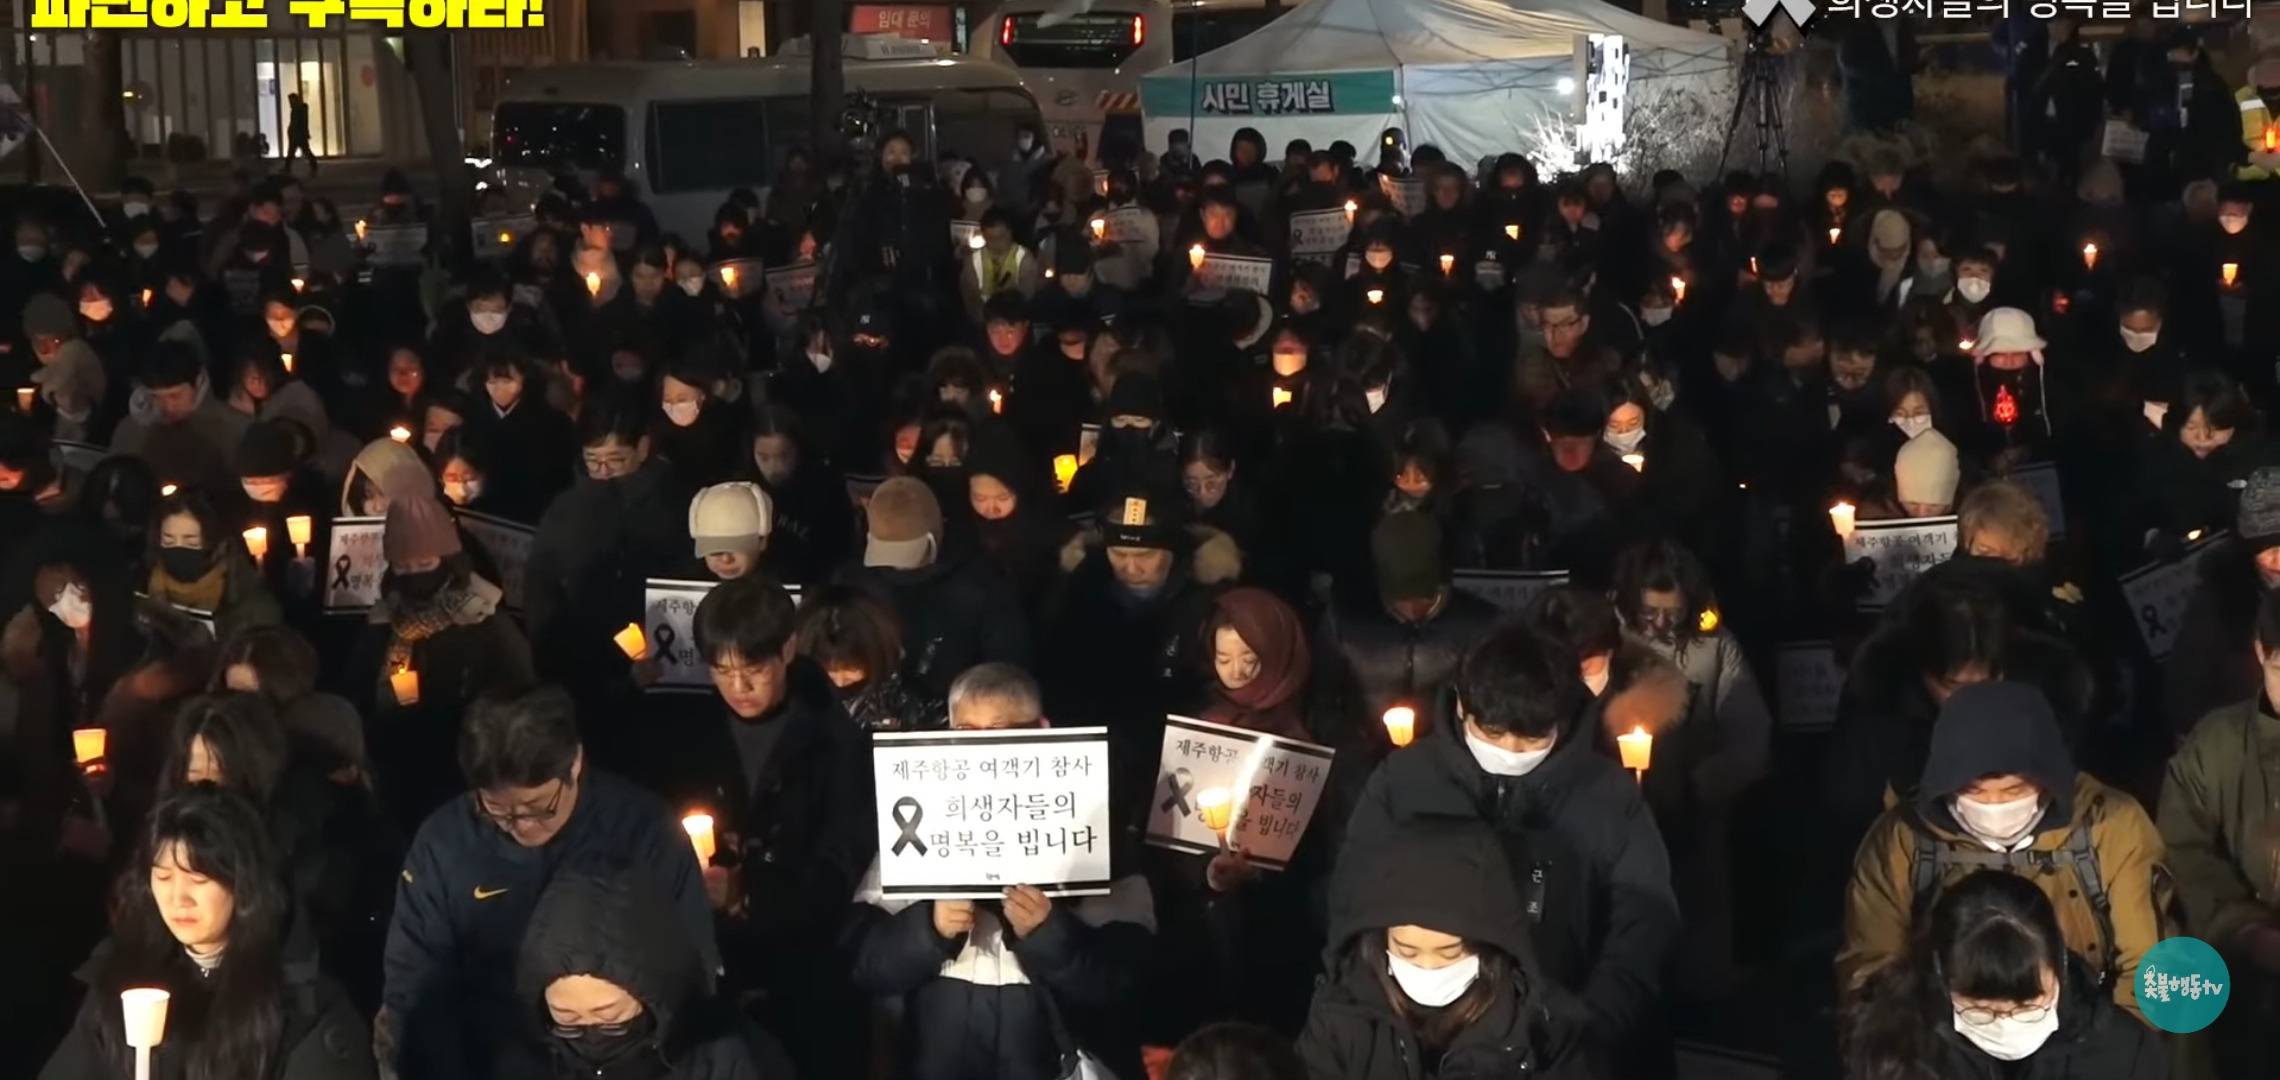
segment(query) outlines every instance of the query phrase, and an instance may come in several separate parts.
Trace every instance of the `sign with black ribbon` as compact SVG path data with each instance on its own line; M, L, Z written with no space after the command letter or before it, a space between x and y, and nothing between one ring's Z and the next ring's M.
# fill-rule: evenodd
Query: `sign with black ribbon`
M1867 557L1875 569L1868 589L1858 600L1859 609L1869 611L1882 610L1924 571L1953 557L1959 543L1956 516L1859 522L1844 542L1844 560L1849 564Z
M523 611L525 571L535 537L533 527L506 519L458 508L454 513L469 538L489 557L499 576L498 582L503 593L502 605L510 611Z
M387 567L382 544L385 522L381 517L337 518L332 524L329 544L330 562L323 570L323 602L326 612L349 613L367 611L379 598L381 576Z
M995 899L1011 886L1027 884L1055 896L1107 893L1111 882L1108 742L1105 728L881 733L872 736L880 885L886 898Z
M2164 659L2172 652L2189 603L2199 579L2198 564L2201 555L2230 533L2221 530L2209 534L2189 545L2182 559L2150 563L2120 576L2119 583L2131 619L2153 660Z
M1186 717L1169 716L1164 733L1157 784L1150 805L1146 841L1154 846L1205 854L1219 850L1219 834L1204 820L1200 798L1205 791L1226 792L1233 804L1225 835L1229 847L1239 848L1254 865L1277 871L1286 868L1320 801L1334 755L1331 747Z
M709 693L714 691L709 666L697 652L693 630L695 614L700 601L719 583L711 581L653 579L646 581L642 623L652 657L659 666L659 678L647 688L653 693Z

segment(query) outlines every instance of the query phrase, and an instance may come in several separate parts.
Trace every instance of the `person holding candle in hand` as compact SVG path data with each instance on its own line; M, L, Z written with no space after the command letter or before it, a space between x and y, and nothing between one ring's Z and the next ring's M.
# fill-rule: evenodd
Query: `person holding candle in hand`
M905 900L883 896L875 861L861 883L852 931L855 981L868 994L902 999L904 1057L911 1080L1054 1080L1065 1076L1079 1052L1121 1077L1142 1077L1133 1009L1145 1000L1135 990L1153 948L1157 920L1148 880L1128 872L1114 878L1106 895L1055 899L1026 884L1008 888L999 900ZM953 730L1033 729L1047 726L1037 681L1015 665L991 662L961 673L950 691L950 725Z
M149 568L145 593L154 603L212 613L215 635L226 638L251 627L277 624L283 620L281 610L264 583L241 538L226 531L212 503L194 489L162 499L154 513L145 558Z
M317 971L314 939L292 925L293 906L283 887L280 858L255 807L238 794L201 785L175 795L153 810L134 858L122 874L114 930L78 974L88 988L73 1028L39 1073L42 1080L129 1080L135 1075L134 1052L127 1047L118 994L130 987L157 987L170 993L163 1041L151 1052L153 1077L262 1077L277 1080L368 1080L375 1075L366 1026L344 990Z
M1587 694L1574 648L1524 622L1495 630L1467 653L1455 683L1455 728L1442 727L1386 759L1368 780L1349 824L1338 864L1364 866L1402 848L1405 830L1423 825L1478 821L1492 828L1512 863L1506 868L1527 907L1542 911L1530 932L1542 970L1539 997L1553 1025L1568 1028L1590 1053L1603 1053L1624 1067L1619 1075L1650 1075L1653 1061L1668 1056L1668 1046L1654 1036L1663 966L1680 923L1663 842L1632 775L1595 749Z

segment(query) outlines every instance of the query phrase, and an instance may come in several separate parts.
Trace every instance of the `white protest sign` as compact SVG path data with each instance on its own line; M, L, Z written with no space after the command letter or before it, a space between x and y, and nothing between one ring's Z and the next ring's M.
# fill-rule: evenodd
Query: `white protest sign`
M1106 728L1090 728L881 733L872 735L880 884L885 897L995 899L1011 886L1027 884L1055 896L1107 893L1111 881L1108 742Z
M1844 544L1844 560L1849 564L1868 557L1876 567L1870 590L1859 599L1862 610L1878 610L1891 602L1911 582L1927 569L1952 557L1958 544L1957 519L1953 516L1901 519L1858 523Z
M1510 614L1524 611L1536 595L1548 589L1566 585L1570 579L1570 572L1564 569L1529 571L1469 569L1455 571L1452 575L1452 585L1456 591L1466 593L1491 604L1501 612Z
M1146 260L1154 260L1160 245L1159 219L1145 207L1129 206L1108 211L1102 215L1105 223L1105 239Z
M1274 266L1273 259L1255 257L1209 254L1194 274L1196 284L1204 288L1222 290L1242 289L1261 295L1270 294Z
M1380 175L1380 189L1404 218L1413 218L1426 208L1426 190L1424 180L1417 178L1398 179Z
M781 310L790 314L805 310L812 302L817 287L818 265L811 261L804 261L766 272L765 277L769 298Z
M950 237L956 251L962 253L970 249L972 238L979 234L981 227L979 221L965 220L952 220L949 224Z
M1289 220L1289 245L1293 261L1328 265L1334 255L1346 243L1353 225L1342 208L1292 214Z
M646 582L641 625L648 644L650 657L659 665L659 677L648 689L661 693L710 692L713 688L709 666L698 654L693 631L696 608L718 582L659 579L652 578Z
M2187 553L2182 559L2148 564L2121 576L2119 583L2131 618L2152 659L2165 659L2173 650L2186 608L2199 580L2198 565L2201 555L2228 533L2220 531L2204 537L2187 549Z
M382 544L385 519L378 517L337 518L332 524L328 549L331 560L324 575L323 605L328 612L358 612L369 608L378 600L382 573L386 567Z
M425 246L427 228L423 223L402 225L375 225L367 228L366 242L370 250L368 262L375 267L416 267L422 264L421 249Z
M1152 845L1201 854L1217 852L1220 840L1197 810L1199 794L1222 788L1234 798L1227 843L1243 851L1252 863L1274 871L1286 868L1318 805L1334 754L1330 747L1180 716L1169 716L1165 728L1157 782L1152 792L1146 841Z
M1493 292L1503 287L1507 282L1507 274L1503 265L1492 257L1475 262L1475 284L1484 291Z
M512 251L514 245L536 228L536 220L531 214L517 215L499 215L475 218L471 223L475 255L479 258L504 257Z
M510 610L519 611L523 609L525 570L535 535L533 527L505 519L461 509L454 511L459 523L476 545L489 556L500 578L498 583L503 593L502 605Z
M1833 727L1845 675L1829 642L1793 642L1778 646L1776 676L1778 725L1784 732L1824 732Z
M2065 538L2067 527L2060 478L2056 462L2039 462L2018 467L2010 473L2008 478L2028 489L2043 507L2049 522L2049 537L2054 540Z

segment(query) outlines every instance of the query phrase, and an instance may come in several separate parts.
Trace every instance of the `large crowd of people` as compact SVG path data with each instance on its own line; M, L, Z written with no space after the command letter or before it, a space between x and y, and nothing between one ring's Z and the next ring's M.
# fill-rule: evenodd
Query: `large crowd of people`
M1 362L24 386L0 421L0 895L23 956L1 999L0 1072L62 1080L134 1076L124 988L172 993L155 1076L193 1080L488 1077L1337 1080L1676 1076L1677 1045L1748 1001L1796 1077L2271 1077L2280 1055L2280 467L2262 420L2280 394L2280 223L2266 149L2116 163L2083 140L1972 159L1959 186L1874 142L1797 190L1782 176L1640 177L1507 155L1463 163L1391 131L1365 152L1241 132L1218 160L1190 142L1105 148L1099 172L1022 130L1013 160L976 161L891 131L853 162L788 151L766 190L730 192L704 236L666 232L615 173L562 181L497 258L439 239L411 266L370 259L368 232L427 220L404 178L345 212L283 175L244 181L216 206L132 180L103 231L20 215L0 274ZM882 885L877 735L1105 727L1112 873L1075 894L1019 882L986 899L918 899ZM1334 751L1312 815L1287 862L1145 842L1171 715ZM2149 1022L2134 977L2149 948L2184 934L2216 947L2235 982L2217 1025L2182 1037ZM678 633L647 617L653 580L699 587ZM711 685L672 686L677 649Z

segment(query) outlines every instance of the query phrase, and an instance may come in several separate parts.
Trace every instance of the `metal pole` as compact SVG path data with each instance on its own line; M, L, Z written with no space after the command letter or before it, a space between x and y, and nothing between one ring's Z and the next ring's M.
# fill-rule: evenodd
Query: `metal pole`
M41 126L35 121L31 123L32 129L63 170L67 178L90 212L99 228L104 226L102 214L81 186L67 163L57 151Z

